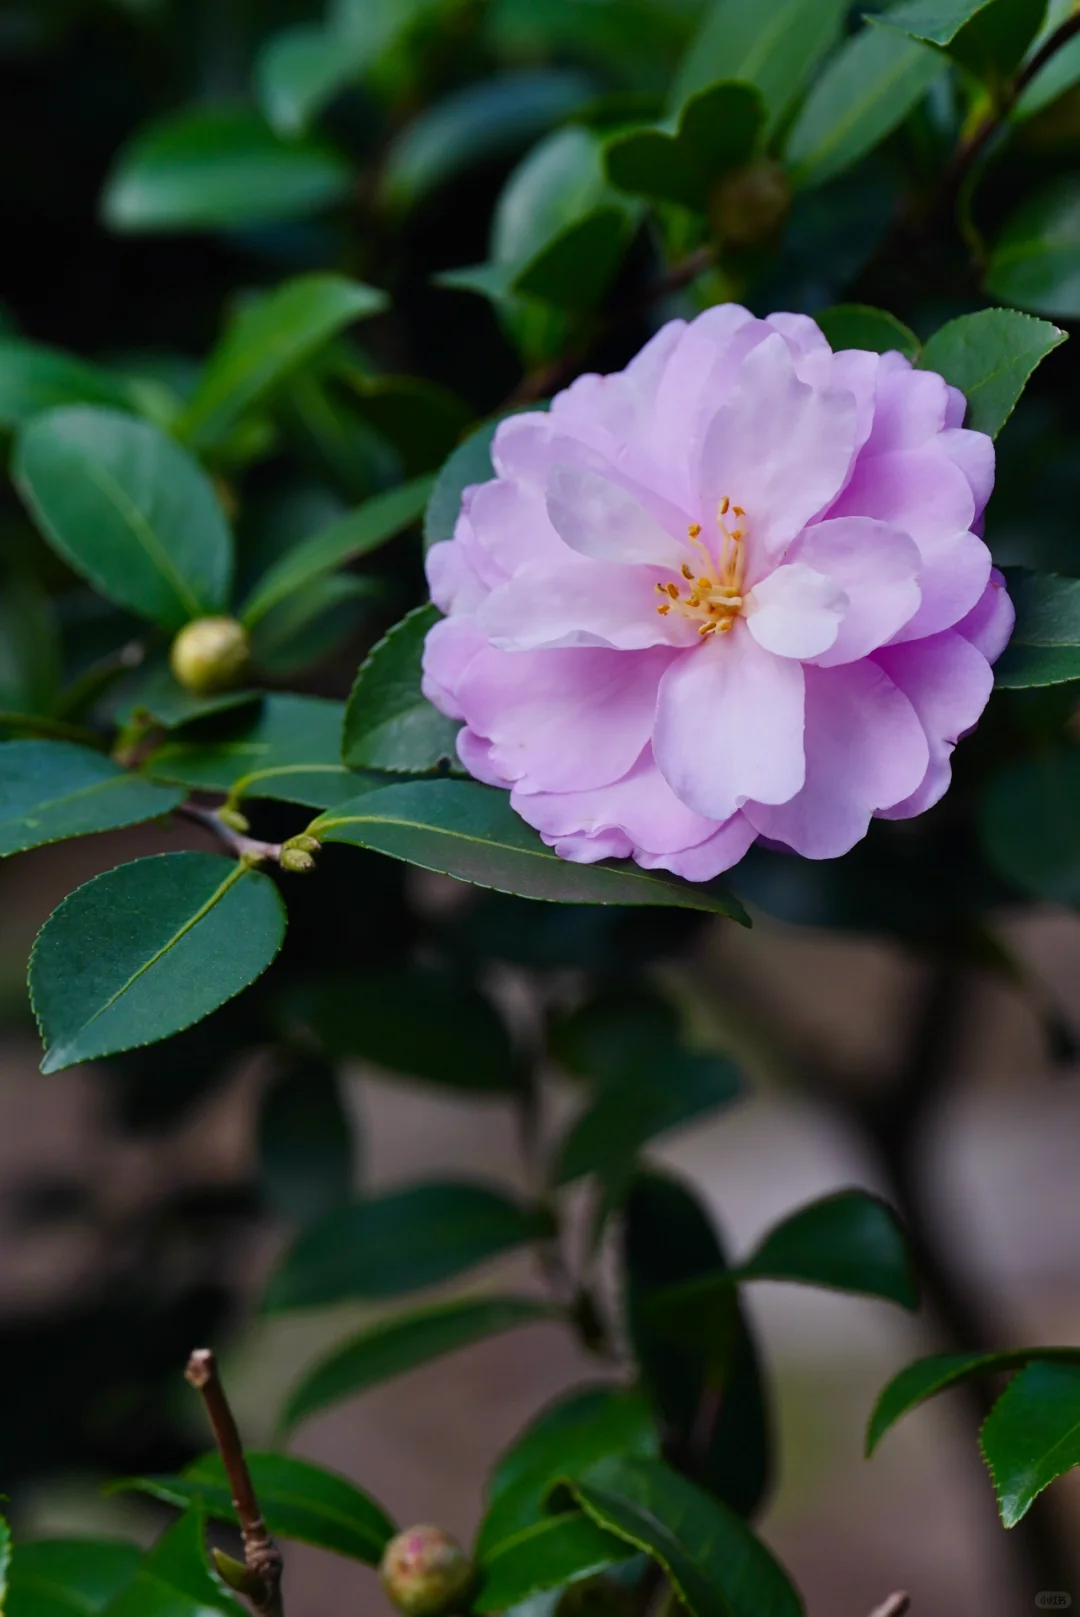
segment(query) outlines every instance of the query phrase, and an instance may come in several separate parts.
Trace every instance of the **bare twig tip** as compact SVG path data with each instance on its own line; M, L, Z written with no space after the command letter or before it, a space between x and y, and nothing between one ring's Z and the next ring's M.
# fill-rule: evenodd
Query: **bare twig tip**
M198 1390L204 1389L215 1374L214 1354L210 1349L196 1349L191 1354L185 1372L185 1377L192 1386Z
M871 1612L870 1617L902 1617L910 1610L910 1596L905 1592L899 1591L894 1593L880 1605Z

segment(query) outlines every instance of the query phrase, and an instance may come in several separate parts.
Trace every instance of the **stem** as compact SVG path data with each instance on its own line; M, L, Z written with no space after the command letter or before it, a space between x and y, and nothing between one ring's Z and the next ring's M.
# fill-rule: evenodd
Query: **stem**
M910 1608L910 1598L905 1592L899 1591L890 1596L870 1613L870 1617L904 1617Z
M86 727L47 717L0 710L0 729L8 729L47 739L67 740L102 751L107 750L107 742L96 732Z
M214 1354L208 1348L192 1351L185 1373L187 1381L201 1394L230 1485L243 1539L245 1565L254 1580L248 1593L258 1617L284 1617L281 1584L283 1566L281 1554L266 1528L245 1458L237 1425L219 1377Z
M235 856L250 863L261 863L267 861L280 862L283 846L252 838L234 830L223 822L215 811L190 803L184 803L177 806L174 812L212 831Z

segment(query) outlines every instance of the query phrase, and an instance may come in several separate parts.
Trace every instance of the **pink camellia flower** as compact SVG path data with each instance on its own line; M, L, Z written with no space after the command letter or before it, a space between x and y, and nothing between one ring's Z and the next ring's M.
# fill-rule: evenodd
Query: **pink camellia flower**
M952 747L977 722L992 689L991 665L1012 633L1013 608L976 528L994 481L992 440L962 427L964 396L897 353L833 352L811 318L783 313L759 320L732 304L663 327L622 373L582 376L543 412L506 419L493 440L494 479L466 490L453 540L432 547L427 564L433 600L446 615L427 636L424 692L446 715L463 720L459 756L473 777L510 790L513 807L564 858L584 862L630 855L641 865L704 881L738 861L758 836L812 858L840 856L865 835L871 817L908 818L933 805L948 788Z

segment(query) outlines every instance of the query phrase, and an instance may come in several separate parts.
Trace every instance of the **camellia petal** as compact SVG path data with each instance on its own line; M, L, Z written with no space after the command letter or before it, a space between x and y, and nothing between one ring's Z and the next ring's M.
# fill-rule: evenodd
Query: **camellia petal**
M833 645L848 604L848 597L835 580L800 561L779 567L759 583L749 594L745 610L749 631L762 648L779 656L804 660L820 655Z

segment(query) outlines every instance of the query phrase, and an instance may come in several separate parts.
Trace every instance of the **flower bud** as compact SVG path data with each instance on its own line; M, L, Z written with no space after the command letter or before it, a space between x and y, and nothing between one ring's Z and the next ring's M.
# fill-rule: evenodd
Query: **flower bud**
M217 818L230 829L242 834L247 833L250 829L250 822L244 814L234 807L225 804L217 810Z
M282 869L294 873L310 873L315 867L315 861L311 853L293 846L284 846L280 856L280 864Z
M786 218L791 203L791 189L785 170L773 159L761 158L745 166L723 175L716 184L709 200L709 218L712 231L719 241L735 246L757 246L767 244Z
M322 845L317 838L306 833L301 833L288 840L285 847L298 849L308 853L318 853Z
M247 632L241 623L229 616L199 618L187 624L175 637L170 652L170 666L178 682L188 691L197 695L207 695L226 690L238 684L246 672L250 661L250 644Z
M407 1617L443 1617L460 1609L473 1583L474 1568L455 1539L441 1528L420 1524L401 1533L387 1544L380 1567L380 1580L393 1605Z

